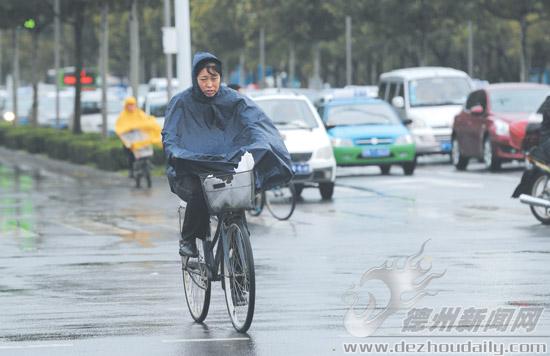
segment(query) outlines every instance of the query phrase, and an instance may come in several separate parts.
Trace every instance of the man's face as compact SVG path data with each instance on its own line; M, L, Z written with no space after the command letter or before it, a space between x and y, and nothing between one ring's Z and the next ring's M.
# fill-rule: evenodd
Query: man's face
M210 73L208 72L207 68L203 68L198 74L197 79L199 87L205 96L209 97L213 97L217 93L219 89L221 80L220 75L214 72Z
M126 110L130 112L134 112L136 109L136 104L134 103L130 103L126 105Z

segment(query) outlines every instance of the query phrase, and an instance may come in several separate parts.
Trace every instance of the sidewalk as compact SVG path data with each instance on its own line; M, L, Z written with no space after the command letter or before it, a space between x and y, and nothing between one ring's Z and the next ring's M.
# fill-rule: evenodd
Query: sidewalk
M128 178L124 175L120 173L105 171L84 165L75 164L65 161L58 160L50 158L46 155L42 154L32 154L25 151L8 149L4 147L0 147L0 164L19 167L25 170L33 170L46 171L54 174L68 176L77 179L82 179L99 180L107 182L111 184L128 184Z

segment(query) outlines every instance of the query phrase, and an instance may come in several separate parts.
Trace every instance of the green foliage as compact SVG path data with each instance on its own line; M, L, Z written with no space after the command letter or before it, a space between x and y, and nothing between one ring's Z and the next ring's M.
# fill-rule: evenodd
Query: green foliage
M12 149L25 150L31 153L45 154L54 159L66 160L78 164L93 164L102 170L115 171L127 168L127 156L119 139L115 137L104 139L98 134L89 134L75 135L66 130L58 130L50 128L34 128L27 126L15 126L0 124L0 146L4 146ZM165 164L163 149L155 148L153 163L158 166Z

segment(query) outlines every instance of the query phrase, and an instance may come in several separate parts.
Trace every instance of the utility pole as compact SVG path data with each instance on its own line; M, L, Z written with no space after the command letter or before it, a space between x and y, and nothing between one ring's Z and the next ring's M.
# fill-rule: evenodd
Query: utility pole
M474 59L473 50L473 29L472 22L468 20L468 73L472 78L473 76L473 57Z
M352 42L351 33L351 18L350 16L346 16L346 84L351 86L352 82L352 45L351 40Z
M54 54L55 78L55 87L56 92L55 107L56 113L55 120L55 124L56 128L60 128L60 100L59 95L60 89L59 85L60 49L60 7L59 0L55 0L54 3Z
M18 99L17 94L19 83L19 26L13 30L13 51L14 49L13 58L13 79L12 90L13 96L12 94L13 104L13 112L15 117L13 121L14 126L15 124L16 126L19 118L18 115Z
M169 102L172 95L172 65L173 67L172 60L172 53L166 53L166 68L167 90L167 98ZM164 27L171 27L171 0L164 0Z
M290 85L288 86L293 87L294 87L295 73L295 50L294 43L290 43L289 56L289 79L288 81Z
M139 76L139 57L140 53L139 40L139 30L138 15L137 4L138 0L132 0L131 6L130 17L130 82L132 89L132 94L136 99L138 98Z
M177 58L177 73L180 89L181 92L192 85L191 60L191 39L190 30L189 7L189 0L175 0L175 17L177 36L178 57Z
M246 85L245 80L246 82L245 73L245 58L244 53L241 52L239 56L239 84L242 88L243 87Z
M101 47L101 59L100 63L101 67L101 79L102 93L101 97L102 103L101 107L102 121L102 133L103 137L107 137L108 130L107 109L107 81L108 69L109 47L109 25L108 21L109 7L108 3L104 3L103 5L101 17L102 36Z
M266 74L265 67L265 29L263 26L260 30L259 39L259 46L260 54L259 52L260 64L260 75L259 82L260 88L264 88L265 86L265 72Z
M0 31L0 86L1 86L3 82L2 79L3 75L2 70L3 58L2 54L3 54L2 48L3 44L3 33L1 29Z

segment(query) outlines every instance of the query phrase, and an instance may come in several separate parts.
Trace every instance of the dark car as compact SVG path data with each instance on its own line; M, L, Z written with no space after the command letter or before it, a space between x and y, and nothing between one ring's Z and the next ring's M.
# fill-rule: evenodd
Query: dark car
M550 92L550 87L546 85L530 83L506 83L490 85L470 93L463 109L454 119L452 138L452 161L458 170L465 170L471 157L484 161L486 167L492 171L499 170L503 162L515 160L524 160L524 153L513 144L510 135L510 125L518 121L527 119L531 114L535 112Z

